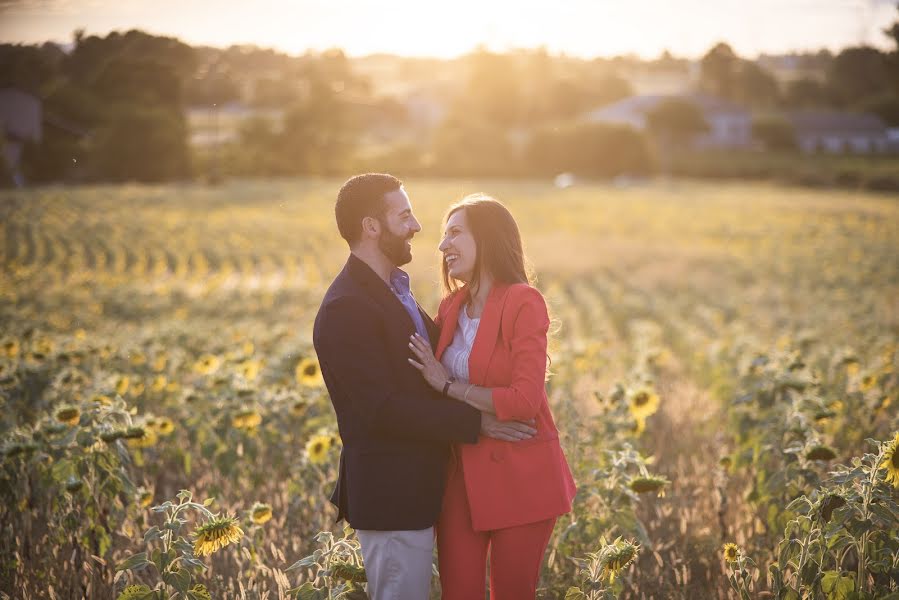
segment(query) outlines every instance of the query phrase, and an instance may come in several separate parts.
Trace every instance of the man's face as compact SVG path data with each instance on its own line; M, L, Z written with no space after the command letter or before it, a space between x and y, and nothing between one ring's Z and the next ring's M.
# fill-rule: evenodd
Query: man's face
M379 250L396 266L402 266L412 261L411 244L411 238L422 229L413 214L409 198L402 187L397 190L384 194L385 208L384 214L377 219L381 225L381 232L378 242Z

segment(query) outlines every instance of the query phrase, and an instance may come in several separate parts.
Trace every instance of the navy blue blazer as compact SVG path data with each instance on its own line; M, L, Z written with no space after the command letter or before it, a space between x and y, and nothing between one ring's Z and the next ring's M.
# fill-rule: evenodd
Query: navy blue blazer
M343 445L340 458L339 477L330 501L338 507L338 521L345 518L353 528L367 530L416 530L433 526L440 512L451 442L477 443L480 427L480 411L435 392L407 359L412 356L408 344L415 327L409 313L384 282L366 263L351 254L346 264L327 291L314 322L313 342L336 416ZM421 310L432 343L439 339L439 332L431 319Z

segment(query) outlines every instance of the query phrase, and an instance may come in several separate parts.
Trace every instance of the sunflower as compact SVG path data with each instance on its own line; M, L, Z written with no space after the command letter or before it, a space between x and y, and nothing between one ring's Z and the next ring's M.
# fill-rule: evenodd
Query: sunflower
M312 358L304 358L296 365L295 372L295 377L297 382L306 387L320 387L323 383L323 379L318 362Z
M631 478L628 482L628 487L633 491L639 494L651 493L662 494L665 486L671 482L663 476L648 474Z
M56 420L67 425L77 425L80 419L81 412L77 407L67 406L56 411L55 416Z
M208 591L205 585L201 584L195 584L190 590L191 597L197 600L211 600L211 595Z
M635 436L639 436L645 431L646 425L645 419L641 418L635 418L631 423L628 429L629 432Z
M134 353L130 354L130 362L132 365L139 366L145 364L147 361L146 357L143 353L139 352Z
M835 450L829 446L820 444L816 444L809 447L805 452L805 456L808 460L829 461L834 459L837 455Z
M208 375L216 372L221 364L221 359L214 355L210 354L206 354L202 356L193 364L193 371L199 374Z
M159 392L165 389L167 385L167 378L163 375L157 375L153 380L150 387L153 392Z
M257 378L260 368L260 362L257 360L246 360L238 365L238 371L247 381L253 381Z
M52 354L54 350L54 343L48 339L44 338L38 340L34 343L33 347L35 351L45 355Z
M174 423L170 418L166 417L161 417L155 422L154 426L158 434L163 436L167 436L174 432Z
M232 426L238 429L242 429L251 430L261 424L262 418L258 412L252 409L244 409L235 414L235 415L232 419Z
M112 399L105 395L101 394L96 394L91 397L91 402L93 402L105 406L110 406L112 403Z
M877 377L873 374L869 374L862 376L859 387L862 392L866 392L872 389L876 386L877 382Z
M142 381L138 381L130 386L129 393L132 397L136 397L141 395L145 389L145 385Z
M125 437L129 437L127 444L131 447L136 448L145 448L154 446L158 440L158 436L154 427L148 426L139 428L143 435L133 437L127 436Z
M237 517L215 517L202 525L195 531L194 554L198 556L204 556L209 555L231 543L239 541L243 535L243 530L239 527Z
M303 400L297 400L293 402L290 411L296 416L303 416L307 410L308 406Z
M729 563L733 563L737 561L739 557L740 551L737 545L733 543L726 543L723 548L723 556L725 560Z
M899 431L892 440L887 443L883 461L879 467L887 472L885 479L887 483L892 483L893 486L899 488Z
M152 369L157 373L163 371L165 368L168 360L166 355L162 354L154 358L152 365Z
M251 519L254 524L261 525L269 521L272 517L272 509L270 505L262 503L256 502L251 509Z
M14 339L8 339L3 342L2 347L4 353L7 357L11 358L15 358L19 353L20 347L18 341Z
M144 490L139 494L138 501L139 505L143 508L147 508L152 504L154 495L152 491Z
M654 390L648 387L642 387L628 391L628 403L631 414L637 419L644 419L652 415L658 410L660 403L659 397Z
M619 537L612 543L603 547L599 556L602 569L603 575L608 577L610 583L613 583L616 577L635 560L640 548L637 544L624 540Z
M122 396L126 393L128 389L130 384L130 380L128 376L121 376L117 381L115 385L115 390L117 394Z
M37 365L41 364L46 360L47 356L43 353L35 351L32 351L27 354L25 361L33 365Z
M141 584L133 585L127 587L121 592L117 598L117 600L145 600L149 598L153 598L153 592L147 585Z
M313 464L320 464L326 461L328 452L331 446L332 441L331 436L320 434L312 437L307 443L305 449L309 462Z
M830 522L834 510L835 510L846 504L846 500L838 494L826 494L821 500L819 506L819 514L824 523Z

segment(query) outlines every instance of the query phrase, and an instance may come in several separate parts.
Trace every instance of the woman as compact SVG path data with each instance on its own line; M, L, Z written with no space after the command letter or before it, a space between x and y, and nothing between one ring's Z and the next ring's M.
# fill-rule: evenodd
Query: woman
M455 445L437 531L438 558L443 600L470 600L484 597L487 553L490 549L490 600L519 600L534 598L543 556L557 517L570 511L576 487L559 443L558 433L549 409L545 388L548 315L543 296L528 283L519 229L509 211L498 200L476 194L451 207L445 221L445 235L439 247L443 257L441 270L445 293L436 321L441 330L435 357L426 341L414 334L410 346L415 357L410 359L434 389L503 420L536 421L537 436L526 441L502 441L481 437L477 444Z

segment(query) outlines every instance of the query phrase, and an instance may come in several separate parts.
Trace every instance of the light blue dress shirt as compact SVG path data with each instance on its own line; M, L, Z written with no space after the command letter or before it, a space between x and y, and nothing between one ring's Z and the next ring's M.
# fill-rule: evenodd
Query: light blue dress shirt
M430 344L429 336L423 319L411 291L409 274L398 268L394 268L390 275L390 289L395 294L411 317L416 329L420 336Z

